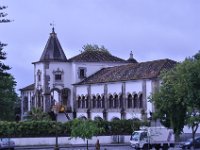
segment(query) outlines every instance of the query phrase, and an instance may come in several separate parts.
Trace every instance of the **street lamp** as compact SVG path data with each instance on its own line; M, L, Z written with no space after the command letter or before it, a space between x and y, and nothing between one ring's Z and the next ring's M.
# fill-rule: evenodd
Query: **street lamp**
M56 132L56 138L54 150L59 150L58 140L57 127L57 115L59 111L59 109L57 105L55 104L53 108L53 109L55 116L56 126L55 124Z

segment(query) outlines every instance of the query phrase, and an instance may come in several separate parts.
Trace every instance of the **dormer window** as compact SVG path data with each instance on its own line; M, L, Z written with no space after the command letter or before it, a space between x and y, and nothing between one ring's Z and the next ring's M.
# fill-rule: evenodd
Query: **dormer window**
M86 68L80 67L78 73L80 79L82 79L86 77Z

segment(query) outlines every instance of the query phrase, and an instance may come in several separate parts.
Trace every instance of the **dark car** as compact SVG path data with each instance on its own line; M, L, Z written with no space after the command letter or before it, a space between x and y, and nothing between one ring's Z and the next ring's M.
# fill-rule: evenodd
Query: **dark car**
M7 149L14 150L15 144L15 142L9 138L0 138L0 150L5 149Z
M194 142L192 138L189 139L183 143L182 143L180 147L183 149L197 148L200 148L200 137L196 137L194 140Z

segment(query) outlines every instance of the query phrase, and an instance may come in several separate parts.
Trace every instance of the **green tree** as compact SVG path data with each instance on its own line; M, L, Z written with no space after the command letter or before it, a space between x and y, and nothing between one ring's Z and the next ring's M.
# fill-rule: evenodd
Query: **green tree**
M200 53L197 53L194 57L185 59L182 63L178 64L175 68L170 71L166 72L161 76L162 82L160 89L152 95L151 99L155 105L156 110L155 117L159 118L163 124L167 127L173 128L177 138L182 131L185 124L192 128L192 135L194 139L197 128L200 122L200 117L199 113L200 107L200 78L199 74L200 70Z
M93 44L87 44L82 47L84 51L101 51L109 53L109 51L102 45L100 48L97 44L91 45Z
M96 124L90 120L83 120L79 119L75 119L72 121L71 138L78 138L78 137L84 140L84 141L87 140L87 150L88 150L88 139L91 139L94 135L98 135L97 134L102 132L103 130L102 128L98 128L97 124Z
M0 120L14 120L15 118L14 114L15 110L14 106L17 98L17 93L16 95L15 89L16 83L13 76L9 73L8 74L8 70L10 70L10 68L8 65L4 64L4 62L6 59L6 52L2 50L7 44L0 42L0 109L1 111ZM8 19L6 19L7 14L3 12L2 11L8 7L2 6L0 6L0 23L6 23L11 21Z
M182 132L184 125L185 118L186 108L184 104L182 104L182 100L174 93L176 93L175 86L175 80L176 80L175 76L174 71L171 71L167 73L162 77L162 84L159 90L153 94L151 99L155 105L156 111L153 116L153 118L159 118L161 123L166 127L168 128L172 128L174 131L176 139L178 139L180 133Z
M0 120L5 120L9 121L10 120L14 120L15 118L15 102L17 98L17 93L16 95L14 87L16 83L11 75L5 75L7 76L1 75L0 76L0 109L1 111Z

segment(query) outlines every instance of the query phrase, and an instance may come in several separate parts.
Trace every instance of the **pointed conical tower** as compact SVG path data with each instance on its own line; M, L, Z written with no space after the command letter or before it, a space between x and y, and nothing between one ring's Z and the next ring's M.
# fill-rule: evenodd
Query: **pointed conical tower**
M41 57L39 61L42 62L50 62L54 61L61 62L66 62L67 60L67 59L61 46L59 41L57 37L57 35L54 30L54 26L52 29L52 33L50 33L50 36L45 47Z
M69 107L69 100L68 102L69 97L68 92L71 91L67 89L68 86L66 81L69 77L65 74L68 72L68 68L67 59L55 32L54 27L53 27L47 42L41 56L39 61L32 64L34 64L34 68L35 96L35 107L41 107L45 112L50 111L53 106L57 103L64 106Z

